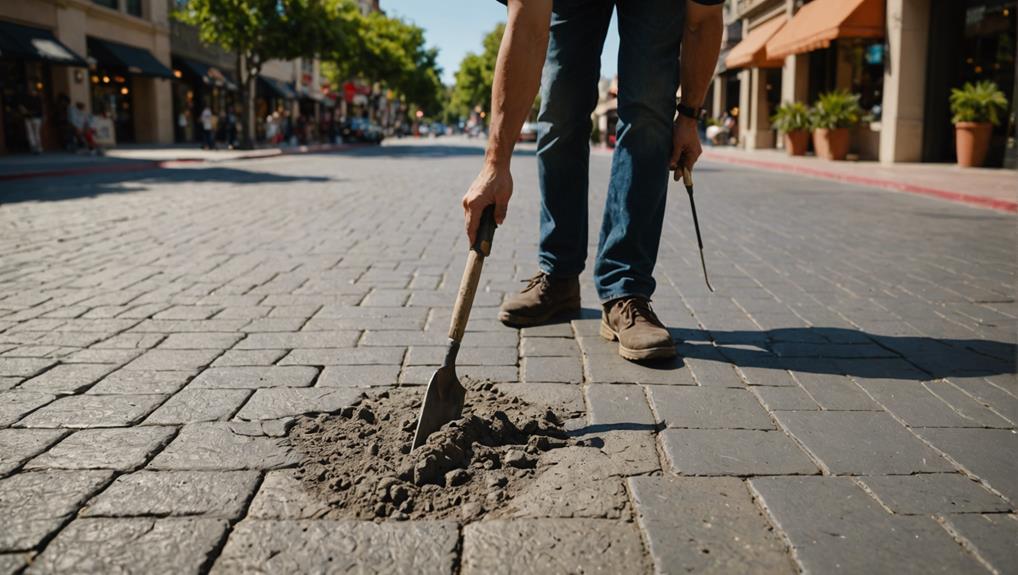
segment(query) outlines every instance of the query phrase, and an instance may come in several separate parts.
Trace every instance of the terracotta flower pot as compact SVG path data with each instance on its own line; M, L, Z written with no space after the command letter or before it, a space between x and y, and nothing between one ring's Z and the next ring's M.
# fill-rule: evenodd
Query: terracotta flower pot
M830 160L844 160L847 156L849 147L850 133L848 128L842 128L828 129L818 128L813 131L813 141L815 150L818 157Z
M989 147L992 125L988 122L981 123L971 122L960 122L956 125L956 149L958 165L962 167L979 167L984 164Z
M809 132L805 130L798 130L784 134L784 143L787 153L791 156L801 156L806 154L809 137Z

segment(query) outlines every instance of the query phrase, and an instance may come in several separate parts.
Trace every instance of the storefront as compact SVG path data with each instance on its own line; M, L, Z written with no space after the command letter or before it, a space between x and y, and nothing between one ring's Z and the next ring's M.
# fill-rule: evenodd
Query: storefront
M172 62L174 75L173 98L175 125L175 141L180 142L196 142L202 139L201 115L206 105L217 118L223 118L239 104L238 88L232 77L215 66L186 58L174 57ZM223 140L227 135L219 134L216 139Z
M110 118L114 125L117 142L134 142L138 140L135 116L148 117L151 112L139 109L136 94L140 92L151 92L153 82L174 78L172 71L161 63L148 50L102 39L89 37L87 41L89 57L97 62L90 76L92 114Z
M949 105L950 91L968 82L991 80L1006 94L1010 108L1007 119L993 131L987 165L997 167L1005 165L1015 167L1014 127L1016 84L1015 70L1016 48L1016 15L1018 8L1016 0L961 0L950 2L930 2L930 39L928 46L926 77L926 95L923 131L922 157L924 161L950 162L955 160L954 132Z
M294 131L290 110L291 105L298 96L290 84L281 80L267 76L259 76L256 86L256 104L255 109L256 131L256 138L260 141L267 140L266 119L275 114L274 122L277 126L271 130L274 134L289 135Z
M52 79L54 67L66 67L85 68L86 61L64 45L48 30L0 20L0 153L24 153L30 151L26 120L26 116L40 113L42 120L40 130L42 150L61 149L65 145L67 101L55 92Z
M730 50L724 61L727 70L738 70L739 83L737 113L731 115L738 117L738 140L742 146L751 149L774 147L777 140L776 135L770 124L770 117L781 101L781 91L783 59L772 57L767 53L766 45L788 22L787 16L780 9L776 14L772 11L747 24L748 29L741 42ZM727 110L733 110L730 105Z

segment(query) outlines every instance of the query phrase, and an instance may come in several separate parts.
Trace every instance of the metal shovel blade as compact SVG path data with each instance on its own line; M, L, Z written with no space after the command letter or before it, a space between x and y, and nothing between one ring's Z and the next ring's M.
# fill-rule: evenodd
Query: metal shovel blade
M456 374L454 365L439 367L432 377L427 387L419 416L418 423L412 445L413 450L426 442L427 438L445 424L460 417L464 405L466 390L459 382Z

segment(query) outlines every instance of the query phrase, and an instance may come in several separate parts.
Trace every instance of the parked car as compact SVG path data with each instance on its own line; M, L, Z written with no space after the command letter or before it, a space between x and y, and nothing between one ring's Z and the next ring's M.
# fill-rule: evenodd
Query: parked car
M537 142L537 122L525 122L519 135L519 141L524 142Z
M353 118L347 120L342 124L341 131L341 137L344 142L359 142L375 144L380 144L384 138L383 129L364 118Z

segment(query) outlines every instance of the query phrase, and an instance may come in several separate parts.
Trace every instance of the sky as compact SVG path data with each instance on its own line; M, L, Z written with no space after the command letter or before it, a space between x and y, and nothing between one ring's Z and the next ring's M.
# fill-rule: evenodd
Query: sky
M380 0L381 7L388 15L402 17L425 29L428 44L439 48L439 63L443 70L442 80L448 84L454 83L454 76L461 60L469 52L479 52L483 36L506 18L506 7L495 0ZM618 37L615 17L608 33L602 55L602 77L612 77L616 72Z

